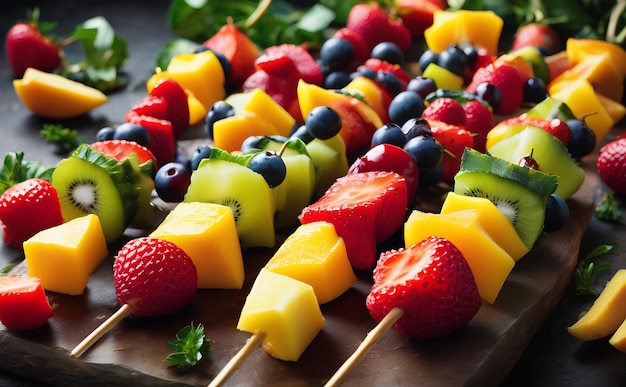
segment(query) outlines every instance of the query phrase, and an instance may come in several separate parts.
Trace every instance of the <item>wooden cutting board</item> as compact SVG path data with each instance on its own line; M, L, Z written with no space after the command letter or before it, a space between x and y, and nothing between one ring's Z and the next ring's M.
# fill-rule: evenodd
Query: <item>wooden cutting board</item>
M112 257L107 258L92 275L85 293L80 296L69 296L48 292L55 314L43 328L23 333L9 332L0 326L0 371L15 373L39 381L63 385L79 384L104 385L207 385L246 342L250 335L235 329L241 308L258 271L272 254L274 250L258 248L244 251L246 280L242 290L199 290L191 304L178 314L160 318L128 317L101 339L79 359L70 358L69 351L95 328L118 309L112 279ZM407 339L393 330L386 332L345 381L345 385L408 385L439 386L462 385L496 385L507 375L536 331L562 296L575 268L581 240L600 194L598 176L594 173L595 157L589 156L584 161L587 177L582 187L569 201L570 219L564 228L541 239L532 251L518 262L493 305L484 304L471 322L453 334L437 340L422 342ZM319 386L324 384L350 355L375 325L365 306L365 298L371 285L371 273L360 271L358 283L337 299L321 307L327 323L297 363L275 360L258 348L229 379L227 385L266 385ZM206 336L214 341L209 360L182 375L163 360L170 353L167 343L175 338L176 332L191 322L204 324ZM414 207L423 210L437 211L440 192L433 190L420 196ZM122 245L121 241L110 248L112 254ZM129 232L126 237L139 236Z

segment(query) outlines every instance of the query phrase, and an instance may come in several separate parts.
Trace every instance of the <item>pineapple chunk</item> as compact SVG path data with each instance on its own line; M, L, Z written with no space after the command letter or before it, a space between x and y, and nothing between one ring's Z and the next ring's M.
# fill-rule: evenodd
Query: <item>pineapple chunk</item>
M72 295L79 295L83 293L88 281L88 277L109 253L98 215L90 214L69 221L60 225L43 230L24 242L23 247L29 276L40 278L44 289L55 292Z
M164 220L149 236L169 241L183 249L190 257L196 266L198 277L198 288L241 289L245 278L241 249L238 237L233 213L229 207L213 203L193 202L184 202L178 204L168 215Z
M494 303L504 283L514 266L515 262L507 252L495 242L480 224L480 211L476 209L468 209L445 214L426 213L418 210L413 210L405 224L404 232L405 244L407 248L430 236L439 236L447 239L455 245L464 255L473 273L481 298L490 303Z
M336 298L352 286L356 281L356 276L348 259L345 244L342 238L337 235L333 224L321 221L299 226L285 241L266 265L264 269L281 274L311 285L320 304L326 303Z
M324 324L324 320L312 286L286 276L262 269L256 279L242 309L237 328L252 334L264 333L263 346L268 354L277 359L288 361L297 361L322 328Z

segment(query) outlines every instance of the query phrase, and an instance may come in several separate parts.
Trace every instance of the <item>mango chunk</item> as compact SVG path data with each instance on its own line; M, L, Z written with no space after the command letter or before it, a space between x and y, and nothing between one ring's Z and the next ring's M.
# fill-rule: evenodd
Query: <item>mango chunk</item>
M254 112L243 110L232 116L219 120L214 123L213 132L214 145L218 148L230 152L241 151L241 146L244 140L251 136L271 136L280 134L274 125Z
M320 221L301 225L286 239L266 265L264 269L281 274L311 285L315 292L318 302L322 304L329 302L341 295L356 282L356 276L348 259L345 244L342 238L338 236L332 223Z
M475 209L479 210L478 222L497 243L516 261L525 255L529 250L520 237L508 217L498 210L494 203L486 198L461 195L451 191L447 195L444 201L440 212L443 214L451 213L456 211L470 209Z
M626 320L624 320L617 330L612 336L609 340L609 343L614 347L621 351L626 353Z
M437 11L433 14L433 22L431 26L425 30L424 35L427 46L436 53L440 53L453 44L470 44L478 48L485 48L491 56L498 54L498 44L504 23L503 19L492 11L462 10L458 10L453 12L441 10Z
M108 101L108 97L99 90L56 74L44 72L33 68L28 68L24 74L23 78L14 80L13 85L16 93L24 105L35 114L48 119L63 119L77 117L103 104Z
M514 266L515 262L507 252L495 242L480 224L480 211L476 209L469 209L452 212L447 214L428 213L417 210L412 211L404 226L405 245L407 248L430 236L438 236L448 239L463 253L473 273L481 298L490 303L494 303L504 283Z
M262 268L256 279L245 302L236 328L253 334L260 333L266 334L263 340L263 347L268 354L275 358L287 361L297 361L322 328L325 322L315 295L313 288L309 285L286 276Z
M604 54L608 54L617 69L621 72L623 76L626 76L626 52L620 45L600 39L583 39L569 38L566 43L566 52L568 60L570 66L573 66L585 60L589 55Z
M24 242L23 247L29 276L40 278L44 289L55 292L72 295L79 295L83 293L88 281L88 277L108 254L108 249L98 216L93 214L89 214L48 229L43 230Z
M282 136L289 137L295 122L293 116L279 104L268 94L260 88L256 88L249 91L239 93L231 94L225 101L233 106L236 112L244 110L254 113L263 118L275 127L276 131Z
M569 333L581 340L586 341L590 341L603 338L615 333L626 318L626 269L621 269L616 272L606 285L589 310L574 324L567 328ZM618 334L614 341L618 341L620 336Z
M167 216L163 221L149 236L169 241L183 249L190 257L196 266L198 277L198 288L241 289L245 278L241 249L233 213L229 207L213 203L193 202L184 202L178 204Z

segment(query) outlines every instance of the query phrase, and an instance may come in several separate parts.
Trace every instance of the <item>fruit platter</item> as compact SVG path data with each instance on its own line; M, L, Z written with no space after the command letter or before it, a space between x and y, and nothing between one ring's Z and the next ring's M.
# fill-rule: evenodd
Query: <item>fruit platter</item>
M623 128L626 50L606 37L572 38L542 19L512 21L490 10L455 9L438 0L353 4L343 15L328 2L241 1L241 8L211 9L211 1L191 13L189 1L156 1L150 9L131 2L88 6L73 4L74 14L64 15L49 5L34 6L30 24L22 23L25 5L10 7L13 20L1 22L6 35L0 103L2 171L0 274L0 374L53 385L414 385L508 385L543 358L531 353L568 343L558 355L566 358L601 352L609 368L626 352L626 314L613 305L626 297L626 264L619 248L620 210L612 207L613 220L600 219L599 206L626 193ZM215 30L200 38L192 27L203 12L224 13ZM592 251L610 256L610 262L582 265ZM45 33L47 18L58 19L55 40ZM265 23L281 23L280 33L270 39ZM577 362L566 371L578 376ZM587 297L570 294L587 290Z

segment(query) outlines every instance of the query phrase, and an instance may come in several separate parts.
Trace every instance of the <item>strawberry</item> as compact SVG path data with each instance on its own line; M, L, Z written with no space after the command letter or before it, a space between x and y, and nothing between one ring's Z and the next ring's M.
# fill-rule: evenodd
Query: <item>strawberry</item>
M405 86L411 81L411 77L401 66L397 64L393 64L376 58L368 58L362 65L376 72L389 72L393 74L400 82L403 90L407 87Z
M356 4L350 10L346 23L346 27L362 36L366 43L369 51L377 44L384 41L389 41L396 44L403 51L407 51L412 43L412 38L411 33L401 20L403 19L394 18L386 13L376 2L369 4Z
M150 95L158 98L162 98L166 103L167 110L165 117L154 117L169 120L171 123L175 139L180 138L189 125L189 111L188 98L186 92L180 84L174 80L169 78L163 78L154 85L153 89L150 93Z
M524 83L520 77L516 68L503 62L496 65L493 63L477 69L470 83L466 89L468 92L475 93L478 86L483 83L489 83L494 85L501 91L501 100L497 106L494 106L494 112L501 115L512 114L521 106L523 99Z
M486 138L487 133L494 127L494 118L493 113L490 108L489 108L478 100L469 100L463 104L463 109L465 113L465 127L474 137L474 149L484 153L485 152Z
M128 122L140 125L146 128L150 137L150 143L148 148L156 159L156 167L158 168L163 165L174 160L176 151L176 141L173 134L172 125L170 121L143 115L131 115Z
M447 9L447 4L445 0L397 0L396 7L399 15L403 21L404 25L409 29L413 38L422 38L425 30L433 24L433 14L437 11L441 11Z
M159 316L169 314L179 310L189 303L196 292L197 286L197 269L190 257L179 247L172 242L148 237L134 238L126 243L117 254L113 266L113 277L118 303L122 305L129 304L132 308L132 313L138 316Z
M58 47L49 36L43 35L39 28L38 12L33 12L32 18L27 22L18 22L7 32L5 43L7 58L14 72L16 77L21 78L28 67L32 67L45 72L53 72L60 64L60 59Z
M39 178L30 178L8 188L0 197L0 219L3 227L5 243L20 250L24 241L40 231L63 223L60 205L57 191L49 181Z
M441 98L437 98L430 103L425 109L422 114L422 117L428 120L441 121L452 125L465 126L466 122L465 112L463 107L459 102L452 98L443 97Z
M568 145L572 137L572 133L567 123L557 118L547 120L541 118L530 116L526 114L521 114L521 115L508 118L500 122L492 129L500 131L500 128L507 128L511 126L532 126L540 128L551 134L557 138L566 146Z
M317 85L321 85L323 82L323 75L321 69L316 61L304 46L289 44L282 44L280 45L268 47L264 52L257 60L256 64L258 68L265 58L266 57L273 58L285 56L291 60L297 70L298 78L303 80L308 83Z
M325 221L333 223L339 236L343 238L345 242L349 260L354 268L366 270L374 267L376 260L376 252L377 244L387 239L401 227L404 221L407 207L407 191L404 178L395 172L379 171L370 171L351 174L338 178L320 199L303 209L299 217L302 224L318 221Z
M125 114L125 119L128 123L132 117L137 115L141 116L142 115L158 118L164 119L167 115L167 103L164 98L159 97L151 95L148 95L133 105Z
M366 299L366 305L371 315L376 321L380 321L394 308L399 308L404 312L402 316L393 326L399 332L409 337L422 340L440 337L456 330L470 321L477 313L482 304L472 272L463 255L456 246L446 239L440 237L432 236L406 249L393 250L382 253L373 273L374 283Z
M153 172L156 165L156 159L152 152L147 148L133 141L123 140L103 140L92 143L91 147L101 152L107 156L115 159L121 162L132 154L136 156L141 168Z
M601 148L597 163L598 174L603 182L611 189L618 194L626 194L626 138L619 138L608 143Z
M8 275L4 276L0 276L0 322L9 329L14 330L26 330L35 329L45 324L54 313L47 299L46 295L39 278L27 276L13 275Z
M563 46L562 41L558 33L551 27L545 24L531 23L520 27L515 34L511 49L516 50L528 46L541 47L545 49L548 55L554 54L562 50Z
M474 138L471 132L462 126L448 124L440 121L430 120L429 121L433 135L441 144L445 148L444 156L442 160L443 174L440 180L446 182L452 182L456 173L459 171L462 155L466 147L474 148Z

